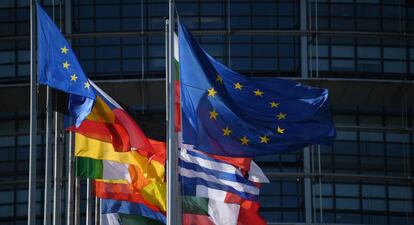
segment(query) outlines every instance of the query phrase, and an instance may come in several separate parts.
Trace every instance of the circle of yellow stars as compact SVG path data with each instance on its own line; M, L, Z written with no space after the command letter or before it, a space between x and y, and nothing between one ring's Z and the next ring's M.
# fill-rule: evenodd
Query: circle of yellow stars
M63 69L69 70L69 69L71 65L68 61L64 61L63 63L62 61L62 65ZM62 46L64 47L60 48L61 54L67 55L69 51L69 50L66 46ZM76 82L78 80L78 76L75 73L70 76L70 81ZM87 80L85 83L84 81L84 88L88 89L90 88L90 84Z
M257 137L260 144L268 144L271 140L269 136L265 135ZM238 138L242 146L248 146L251 140L247 136L243 136ZM222 129L222 136L227 137L231 137L233 131L227 126ZM208 97L214 98L218 95L218 91L216 91L214 87L209 88L207 91ZM217 120L219 113L214 109L211 111L209 111L209 118L212 120ZM280 112L275 116L278 121L286 120L288 114ZM268 106L272 109L276 109L280 107L280 103L275 101L270 101ZM243 91L244 86L239 82L235 82L237 83L233 83L233 88L239 91ZM263 97L265 93L261 89L257 89L253 91L254 96L259 97ZM279 126L275 127L275 133L281 135L285 134L285 129ZM223 77L216 73L215 83L216 82L222 85L223 83Z

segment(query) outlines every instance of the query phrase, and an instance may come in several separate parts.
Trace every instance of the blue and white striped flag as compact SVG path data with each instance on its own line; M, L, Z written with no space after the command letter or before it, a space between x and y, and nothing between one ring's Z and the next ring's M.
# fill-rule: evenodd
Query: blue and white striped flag
M180 152L179 168L183 194L193 196L204 197L217 200L223 200L228 192L239 195L241 198L257 202L260 189L256 183L265 183L270 182L258 166L252 161L252 165L248 177L245 177L239 169L232 165L227 163L210 157L196 150L192 150L192 146L183 145Z

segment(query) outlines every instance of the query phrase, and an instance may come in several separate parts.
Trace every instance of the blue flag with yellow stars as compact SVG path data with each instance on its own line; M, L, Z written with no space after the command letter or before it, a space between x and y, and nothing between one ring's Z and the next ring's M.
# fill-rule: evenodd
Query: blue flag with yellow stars
M243 76L226 67L207 54L200 46L184 25L179 23L179 54L181 93L183 143L194 145L196 149L213 154L228 156L250 157L300 149L311 144L330 144L335 136L335 131L329 109L327 90L307 86L288 80L276 78L256 78Z
M74 53L64 37L54 23L43 9L37 3L38 35L38 83L44 84L70 94L68 105L68 111L74 119L77 127L90 112L95 101L95 93L88 79L82 69Z

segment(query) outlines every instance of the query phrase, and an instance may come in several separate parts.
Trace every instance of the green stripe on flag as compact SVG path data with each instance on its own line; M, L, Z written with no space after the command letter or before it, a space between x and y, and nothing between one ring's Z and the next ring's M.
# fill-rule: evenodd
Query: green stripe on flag
M208 215L208 205L209 199L207 198L196 197L190 196L183 196L183 211L184 213L195 214Z
M120 224L125 225L164 225L162 222L144 217L142 216L134 215L130 215L126 214L118 213L118 215L122 223Z
M180 79L180 72L179 63L175 58L173 61L174 66L173 67L175 74L175 81L179 81Z
M103 175L103 164L101 160L92 159L90 158L80 157L76 157L75 170L76 177L77 176L82 178L101 179L102 179Z

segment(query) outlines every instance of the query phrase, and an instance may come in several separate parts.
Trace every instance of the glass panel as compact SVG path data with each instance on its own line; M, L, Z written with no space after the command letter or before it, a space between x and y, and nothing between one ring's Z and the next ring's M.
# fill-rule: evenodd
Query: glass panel
M363 207L363 210L376 211L385 211L386 209L386 201L384 200L364 199L362 203Z
M353 60L332 60L332 70L335 71L354 71L355 65Z
M393 201L389 201L389 210L393 212L404 212L408 213L412 212L412 203L409 201L399 201L391 200Z
M14 191L0 191L0 204L4 204L13 203L14 201Z
M373 59L377 59L381 58L381 51L380 47L358 47L357 49L358 57L361 58Z
M389 142L396 142L409 143L410 141L409 135L407 134L390 133L386 133L386 140Z
M406 56L406 49L404 48L386 47L383 49L384 53L384 58L387 59L394 59L405 60Z
M389 198L406 199L412 199L412 189L411 187L395 186L389 186L388 191Z
M4 218L13 217L14 215L14 208L8 205L0 205L0 218ZM11 224L9 223L4 223L7 224ZM26 214L27 216L27 213Z
M384 72L387 73L406 73L407 69L407 64L406 62L388 61L384 61Z
M345 209L356 210L360 208L359 205L359 199L350 199L340 198L336 198L336 208L339 209Z
M370 141L382 141L383 139L383 135L382 133L370 132L360 132L360 138L361 140Z
M362 196L365 197L372 197L381 198L385 198L386 196L385 186L373 185L362 185Z
M333 194L333 185L331 184L322 183L321 187L323 197L324 196L332 196ZM313 193L316 195L320 195L320 189L319 184L313 184Z
M359 194L358 185L354 184L335 184L335 192L337 196L358 196Z
M357 132L351 131L341 131L337 130L337 133L336 140L356 140L357 138Z
M332 57L354 57L354 47L352 46L333 46L332 45L331 50Z

